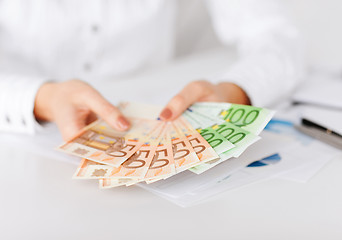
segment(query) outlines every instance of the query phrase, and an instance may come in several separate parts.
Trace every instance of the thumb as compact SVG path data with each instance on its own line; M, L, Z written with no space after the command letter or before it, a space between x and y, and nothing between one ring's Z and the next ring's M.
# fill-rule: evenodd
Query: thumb
M56 123L59 129L62 136L63 140L68 141L75 137L86 125L85 121L83 121L83 119L78 118L78 117L73 110L67 107L66 107L62 109L61 109L60 113L55 120Z
M181 115L187 108L200 99L206 96L210 93L212 86L212 84L208 82L204 81L194 81L184 87L182 91L172 98L161 113L160 115L160 119L170 121L175 119Z
M59 121L61 122L56 122L57 125L60 130L62 137L64 141L68 141L76 136L86 125L85 123L77 122L69 121L71 122L66 123L63 121Z

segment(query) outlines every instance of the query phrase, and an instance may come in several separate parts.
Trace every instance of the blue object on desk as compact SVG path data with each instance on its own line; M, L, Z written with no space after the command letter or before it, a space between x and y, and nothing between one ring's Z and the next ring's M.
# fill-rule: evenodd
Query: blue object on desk
M253 162L246 167L261 167L275 164L279 162L280 160L281 162L281 156L277 153L257 161Z

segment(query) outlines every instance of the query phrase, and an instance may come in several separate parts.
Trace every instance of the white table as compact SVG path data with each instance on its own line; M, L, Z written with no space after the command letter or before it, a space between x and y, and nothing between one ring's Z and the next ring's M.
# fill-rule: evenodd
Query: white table
M99 190L95 181L76 181L71 179L76 166L21 150L24 147L13 144L0 144L1 155L0 182L1 195L0 200L0 239L87 239L92 240L101 238L122 240L127 239L259 239L266 240L295 239L342 240L342 155L332 161L307 184L302 184L281 180L273 179L221 194L202 204L188 208L182 208L137 187L119 188L108 190ZM162 105L181 87L185 80L222 70L228 59L222 51L215 51L181 60L173 64L128 77L132 82L123 81L115 84L121 88L108 91L112 83L108 81L106 86L97 86L104 95L111 100L123 99L150 102L159 101ZM157 80L162 80L155 84L155 89L149 88L148 94L152 94L143 99L139 92L142 88L137 88L131 92L128 87L132 87L142 81L148 86ZM162 93L157 89L165 89Z

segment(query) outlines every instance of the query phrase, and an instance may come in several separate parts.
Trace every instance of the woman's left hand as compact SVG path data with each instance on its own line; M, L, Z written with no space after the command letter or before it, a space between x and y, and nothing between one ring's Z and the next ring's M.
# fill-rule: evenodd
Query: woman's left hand
M180 116L189 106L196 102L226 102L249 105L250 103L249 98L242 88L235 84L229 82L225 82L217 84L214 84L207 81L195 81L188 84L181 92L174 96L161 113L160 116L161 120L169 121L173 120Z

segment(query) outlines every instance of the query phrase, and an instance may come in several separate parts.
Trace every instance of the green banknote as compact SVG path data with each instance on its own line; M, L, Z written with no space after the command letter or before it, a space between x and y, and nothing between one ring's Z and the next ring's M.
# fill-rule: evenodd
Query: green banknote
M274 115L274 111L268 109L262 108L246 105L233 104L227 103L223 103L206 102L202 103L196 103L189 108L188 111L196 111L206 115L212 117L216 116L239 127L256 135L259 135L264 128Z
M231 158L233 157L237 158L251 145L260 139L260 137L255 135L236 126L226 121L224 124L218 125L213 126L212 128L219 133L229 141L235 145L236 147L220 154L219 153L220 159L217 161L213 161L201 164L194 167L189 170L197 174L200 174Z
M221 135L211 127L211 126L216 123L212 123L211 120L210 120L195 118L190 114L188 113L184 113L183 116L194 128L198 130L198 131L204 139L205 139L218 155L228 150L235 148L235 145L230 142Z
M222 154L222 158L224 156L230 157L230 156L234 157L238 157L251 145L262 138L241 128L229 122L225 122L221 124L213 126L212 128L226 139L236 146L235 148L227 151Z
M215 131L231 143L235 145L235 148L229 149L223 152L218 153L220 158L216 161L212 161L205 163L200 164L190 169L190 171L194 172L199 174L207 170L228 159L234 157L238 157L251 145L260 139L260 137L241 128L229 122L226 122L221 119L206 115L194 110L186 112L186 115L191 117L202 124L199 124L205 126L209 125L211 129Z

